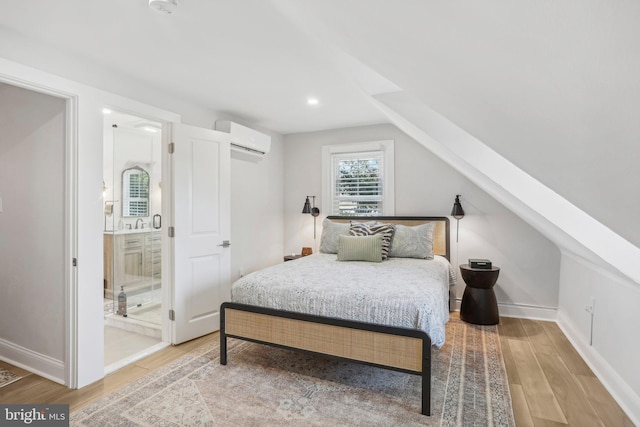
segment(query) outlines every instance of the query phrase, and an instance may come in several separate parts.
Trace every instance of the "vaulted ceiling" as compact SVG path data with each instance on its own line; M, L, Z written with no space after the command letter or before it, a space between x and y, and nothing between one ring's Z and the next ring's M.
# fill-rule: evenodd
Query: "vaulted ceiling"
M148 0L111 0L107 3L82 0L4 0L0 23L0 54L39 66L48 61L49 71L118 93L123 89L111 84L108 76L121 76L149 91L161 91L215 112L241 118L245 124L261 126L284 134L386 122L415 126L432 137L439 127L438 116L495 155L494 165L505 159L521 176L531 178L560 199L559 220L576 208L624 242L615 252L640 246L640 227L628 223L639 216L640 148L640 2L629 0L443 1L401 0L181 0L174 15L162 15L148 7ZM456 168L469 172L475 165L458 146ZM501 200L515 211L528 203L525 193ZM18 39L23 47L38 46L41 53L37 59L9 46ZM546 233L552 235L563 221L553 221ZM457 151L452 141L443 144L443 150ZM306 105L307 97L319 98L316 106ZM497 189L508 183L490 180ZM528 207L539 213L539 206Z

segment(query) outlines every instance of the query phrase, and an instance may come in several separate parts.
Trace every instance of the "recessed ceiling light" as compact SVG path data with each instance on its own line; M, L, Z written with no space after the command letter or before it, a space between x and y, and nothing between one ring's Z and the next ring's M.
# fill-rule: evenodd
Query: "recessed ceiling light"
M178 5L177 0L149 0L149 7L161 13L167 14L171 14L176 10Z
M319 104L319 100L318 99L313 97L309 97L307 100L308 105L317 105Z
M112 110L108 108L103 108L102 111L103 114L111 114L112 112Z

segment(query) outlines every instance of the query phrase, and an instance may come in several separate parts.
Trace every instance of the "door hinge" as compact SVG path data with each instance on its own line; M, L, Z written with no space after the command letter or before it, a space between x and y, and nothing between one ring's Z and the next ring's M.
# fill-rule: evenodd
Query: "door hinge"
M172 238L175 236L175 228L173 226L169 226L171 227L168 227L168 235L171 239Z
M77 258L72 258L72 265L73 267L77 267Z
M175 149L175 145L172 141L172 143L169 143L168 148L168 150L169 154L173 154Z
M171 321L175 321L175 312L172 308L170 311L169 309L169 318Z

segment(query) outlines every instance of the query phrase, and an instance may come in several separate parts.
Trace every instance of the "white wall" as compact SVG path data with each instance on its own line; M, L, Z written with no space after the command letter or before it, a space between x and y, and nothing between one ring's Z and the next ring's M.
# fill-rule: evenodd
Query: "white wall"
M281 262L284 254L283 243L284 230L283 215L283 181L284 177L283 154L283 136L270 132L272 137L271 152L258 162L239 160L232 157L231 168L231 231L232 239L231 254L232 282L241 276L261 268Z
M322 206L321 153L323 145L391 139L395 140L395 215L449 215L456 194L460 194L466 216L460 223L459 245L455 241L455 220L451 220L452 240L452 261L454 265L465 263L468 258L489 258L502 269L495 289L500 306L501 314L526 315L533 317L554 318L558 300L558 283L560 264L560 253L555 245L422 146L392 125L375 125L319 132L285 135L285 236L284 247L285 253L299 253L302 246L318 247L321 233L321 223L327 213L323 211L318 219L317 241L313 242L313 220L311 216L301 214L305 195L316 195L316 206ZM457 291L460 298L465 286L459 285Z
M638 307L640 300L640 289L635 283L597 267L581 258L563 251L561 264L558 323L587 362L623 408L636 424L640 424L640 366L637 361L640 348L638 329L640 322L640 311ZM594 302L593 329L591 325L591 316L585 309L591 302L592 297ZM593 345L589 344L592 331Z
M3 201L0 216L0 355L5 359L21 364L28 363L38 372L49 377L62 377L64 373L64 325L61 309L64 305L65 278L64 267L64 233L65 217L64 194L65 100L8 85L0 84L0 197ZM25 354L29 355L28 361L20 358Z

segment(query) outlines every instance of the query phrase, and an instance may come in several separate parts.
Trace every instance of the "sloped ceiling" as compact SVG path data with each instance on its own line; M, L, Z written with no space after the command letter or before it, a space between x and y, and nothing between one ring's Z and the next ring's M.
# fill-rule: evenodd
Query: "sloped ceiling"
M391 121L396 112L405 121L411 112L379 109L380 92L398 92L411 99L416 111L432 111L520 171L560 198L558 217L571 216L574 208L591 218L620 245L586 248L588 252L611 252L609 258L632 254L640 244L640 227L634 222L640 215L640 167L640 48L640 2L629 0L456 1L392 0L180 0L177 13L168 17L148 9L146 0L115 0L97 3L80 0L5 0L0 18L0 54L115 92L121 90L114 81L97 77L100 69L138 82L142 86L167 92L209 109L245 118L245 123L266 127L284 134ZM48 56L27 55L11 46L12 40L27 40L86 66L73 68ZM525 217L519 209L526 198L515 196L500 201ZM552 238L562 223L543 215L540 222L551 221L545 231ZM406 122L428 133L429 124L416 114ZM321 105L311 108L304 103L307 96L318 96ZM471 160L456 167L473 168ZM589 223L578 234L589 234ZM527 207L539 213L537 205Z

